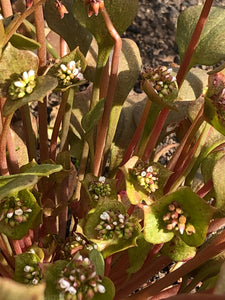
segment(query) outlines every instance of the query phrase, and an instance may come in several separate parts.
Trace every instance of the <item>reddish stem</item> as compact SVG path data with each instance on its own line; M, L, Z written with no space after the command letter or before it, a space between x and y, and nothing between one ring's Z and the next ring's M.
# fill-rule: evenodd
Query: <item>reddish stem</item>
M211 178L209 181L208 181L198 190L197 195L201 197L202 198L210 192L213 188L213 182Z
M179 88L180 87L188 70L189 64L190 66L191 59L198 43L200 36L205 24L213 2L213 0L206 0L197 23L194 31L192 35L191 39L187 48L176 78L177 78L177 83Z
M164 125L166 119L168 115L170 110L167 108L163 108L159 114L157 118L155 123L148 141L144 152L142 158L143 161L148 161L150 158L154 149L160 134Z
M105 276L108 276L110 272L112 260L112 256L113 255L109 256L105 259Z
M12 7L11 4L10 0L1 0L1 5L2 11L4 18L6 18L12 15L13 15Z
M1 175L7 175L9 174L7 161L6 156L6 147L7 143L8 133L10 129L10 125L13 114L11 114L5 118L1 134L0 135L0 167Z

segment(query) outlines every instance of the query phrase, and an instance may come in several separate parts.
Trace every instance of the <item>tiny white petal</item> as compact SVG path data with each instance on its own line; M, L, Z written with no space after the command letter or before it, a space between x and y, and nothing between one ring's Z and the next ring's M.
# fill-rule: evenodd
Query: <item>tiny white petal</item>
M142 171L141 174L142 177L145 177L146 175L146 171Z
M15 81L14 84L16 87L24 87L25 85L25 83L21 81Z
M119 219L124 219L125 218L124 215L120 214L118 215Z
M20 209L16 209L15 211L15 215L19 216L23 214L23 210L19 208Z
M87 264L90 264L90 262L89 258L85 257L87 258L84 258L84 262Z
M168 68L170 69L167 69L167 72L171 73L173 71L172 68Z
M31 270L31 266L27 265L24 267L24 272L30 272Z
M84 79L83 75L84 74L80 73L77 75L77 79L82 80Z
M109 222L110 218L110 217L108 213L107 212L103 212L100 216L100 219L103 220L108 220Z
M150 166L147 168L147 172L153 172L153 170L152 166Z
M176 77L174 75L171 80L171 82L172 82L176 81Z
M106 178L104 176L100 176L99 178L99 182L104 183L105 183Z
M34 278L32 281L33 284L36 285L40 282L39 281L37 278Z
M77 76L78 72L79 74L79 69L78 68L74 68L72 72L74 76Z
M111 230L112 229L110 225L107 225L106 228L107 230Z
M100 294L101 292L102 294L105 293L106 290L104 286L100 284L99 283L97 287Z
M60 286L62 289L66 289L70 287L70 285L69 281L65 280L67 279L61 278L59 281Z
M22 78L24 78L22 79L26 81L27 80L29 76L27 72L25 72L27 71L23 72Z
M117 226L115 225L119 224L115 221L113 223L113 225Z
M63 64L61 64L60 67L64 73L65 72L67 71L67 67Z
M65 290L71 294L71 295L75 295L77 292L77 291L74 287L71 286Z
M10 219L13 215L14 213L13 212L9 212L8 214L7 212L7 218Z
M70 61L67 65L68 68L72 70L73 69L75 68L75 63L76 65L75 61Z

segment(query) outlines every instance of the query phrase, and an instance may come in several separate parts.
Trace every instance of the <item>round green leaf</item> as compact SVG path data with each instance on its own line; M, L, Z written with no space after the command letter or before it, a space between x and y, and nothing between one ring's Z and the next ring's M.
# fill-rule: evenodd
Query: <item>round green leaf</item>
M197 248L188 246L181 238L176 235L175 235L173 239L170 241L164 244L164 245L160 252L163 254L167 255L169 257L174 261L181 261L190 259L195 256L196 252L196 249Z
M190 64L191 67L197 64L208 65L213 65L225 58L225 29L223 25L225 18L225 12L224 8L216 7L212 7L202 32ZM181 59L182 60L186 51L188 45L200 15L203 6L193 6L188 8L183 12L180 15L178 19L176 37L176 42L178 46Z
M16 33L11 37L10 42L14 47L15 47L22 50L28 50L32 51L37 49L41 47L41 44L32 39L29 38L23 35Z
M183 187L176 191L163 197L157 201L149 207L145 206L144 209L145 216L144 221L144 231L145 239L151 243L156 244L167 242L173 238L175 233L188 245L192 247L196 247L201 245L204 241L206 236L209 224L215 210L215 209L208 204L191 190L191 189L187 187ZM195 233L188 235L185 230L183 234L177 231L173 230L167 230L165 221L163 221L163 217L168 213L168 205L175 201L179 204L183 211L183 215L186 217L187 221L186 226L192 225L195 229Z
M4 233L4 234L13 239L18 240L25 236L34 223L36 218L40 212L41 209L37 203L37 202L33 194L28 190L25 189L18 192L18 197L23 200L24 206L25 206L30 209L31 209L31 211L28 218L26 222L22 222L18 224L17 224L13 227L6 223L5 223L4 219L0 221L0 232ZM1 211L3 208L4 203L1 203L0 205Z

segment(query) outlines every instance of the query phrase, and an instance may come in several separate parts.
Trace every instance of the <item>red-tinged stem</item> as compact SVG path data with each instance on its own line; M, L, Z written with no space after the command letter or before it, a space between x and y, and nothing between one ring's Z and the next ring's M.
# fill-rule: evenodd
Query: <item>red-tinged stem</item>
M168 274L163 278L159 280L155 283L143 290L133 296L129 297L129 300L138 300L147 299L152 296L158 295L158 293L175 282L180 278L187 274L201 265L210 259L225 250L225 232L222 232L218 237L213 240L211 244L207 247L198 252L195 257L188 261L178 269Z
M151 297L151 300L159 300L171 297L175 295L176 295L179 290L180 286L180 284L178 284L176 285L171 287L161 292L156 296Z
M202 198L206 196L213 188L213 182L211 178L209 181L208 181L198 190L197 195L201 197Z
M206 0L201 13L198 21L194 31L192 35L191 39L187 48L176 78L177 78L177 82L179 88L180 87L184 79L191 61L191 59L198 43L200 36L205 24L213 2L213 0Z
M65 206L63 205L63 209L59 216L59 236L63 239L65 239L66 235L67 223L68 210L68 206ZM68 181L69 181L68 177L66 177L60 186L60 204L65 204L68 202Z
M222 227L224 227L225 223L225 218L219 218L217 219L216 219L212 221L211 222L208 229L207 233L209 234L215 232L216 232Z
M32 230L29 230L29 231L25 237L23 239L25 246L26 250L27 249L32 246L33 242L32 241L31 234L32 236Z
M170 189L173 185L179 178L179 177L183 175L183 173L187 168L191 162L192 159L195 152L199 145L201 138L201 136L199 136L199 137L195 144L191 149L188 155L184 161L173 171L175 171L169 178L167 182L165 187L164 188L164 193L166 194L168 193Z
M9 129L7 141L8 158L8 162L10 169L11 173L14 174L18 174L20 170L19 167L17 152L16 151L14 141L12 137L11 129Z
M108 276L109 275L111 267L112 260L112 256L113 255L109 256L105 259L105 274L103 275Z
M118 288L115 299L122 299L131 293L138 288L153 276L171 263L171 259L166 256L162 255L161 255L157 258L155 258L157 254L160 250L162 248L163 244L158 244L160 245L155 245L153 249L150 251L149 255L144 263L142 268L136 273L131 275L130 279L126 281L123 285L120 285L120 288Z
M55 161L56 155L57 144L57 140L61 123L62 122L65 111L65 109L67 101L67 93L64 93L63 98L62 96L62 101L61 101L57 116L55 121L53 130L51 138L50 149L50 158Z
M142 158L143 161L148 161L150 158L155 147L162 129L164 125L166 119L169 113L169 109L167 108L163 108L159 114L157 118L153 128L147 144L144 152Z
M13 246L13 249L16 255L21 254L23 252L21 248L21 246L19 240L12 240L11 242Z
M127 212L127 213L130 217L133 212L135 208L135 205L131 204Z
M12 15L13 15L12 7L11 4L10 0L1 0L1 5L2 11L4 18L6 18Z
M0 167L1 175L8 175L9 173L7 161L6 156L6 149L8 134L10 129L10 125L13 114L11 114L5 118L1 134L0 135Z
M104 20L108 30L115 43L113 55L112 60L111 72L109 82L106 99L105 98L105 103L104 110L101 123L101 129L98 136L98 140L96 142L96 149L94 159L94 170L93 172L95 176L99 175L104 149L108 128L110 114L116 85L119 62L119 58L122 45L122 40L113 25L107 12L105 8L101 10L101 12Z
M43 71L46 65L46 47L45 30L45 26L42 6L39 6L34 12L35 25L36 29L36 34L37 40L41 45L42 46L38 49L39 67L39 74L43 74ZM49 158L48 147L48 134L47 130L48 126L47 119L47 98L45 97L43 101L44 102L38 102L39 127L40 149L40 157L41 163ZM34 4L38 4L38 0L34 0Z
M143 129L148 116L148 115L151 105L152 102L148 99L147 99L144 110L141 117L140 121L136 130L129 144L125 153L122 161L120 165L120 167L126 163L132 155L136 146L139 141L140 140ZM116 184L117 188L119 187L123 178L123 172L120 170L119 170L116 176L117 182Z
M176 151L169 163L167 167L169 169L167 170L173 171L177 168L175 167L178 166L183 162L184 158L186 155L187 151L185 151L185 156L183 152L183 151L186 145L187 145L188 148L190 144L193 139L194 138L197 131L204 120L203 114L204 108L204 106L202 106L202 107L199 111L194 121L185 135L179 146Z

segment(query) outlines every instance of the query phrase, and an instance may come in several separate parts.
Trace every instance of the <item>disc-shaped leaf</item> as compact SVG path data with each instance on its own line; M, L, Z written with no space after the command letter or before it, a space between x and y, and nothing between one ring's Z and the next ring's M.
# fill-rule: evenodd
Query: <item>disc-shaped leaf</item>
M9 43L8 43L0 59L0 93L5 92L3 93L7 93L7 90L10 82L15 74L17 74L21 75L23 72L28 71L32 69L33 70L37 73L38 67L38 57L32 52L25 50L20 50L14 47Z
M225 189L224 184L225 176L224 172L225 162L225 156L224 156L218 160L213 169L212 175L214 190L215 188L216 200L216 207L218 208L225 209Z
M90 251L89 256L90 260L92 261L95 266L96 273L101 276L104 276L105 264L105 263L102 255L98 250L94 249Z
M164 243L170 241L174 237L175 233L189 246L196 247L200 245L204 242L209 224L215 210L214 208L213 208L197 195L188 187L183 187L176 191L163 197L157 201L149 207L145 206L144 209L145 216L144 221L144 234L147 241L154 244ZM180 233L176 228L168 230L167 228L167 224L165 220L165 216L169 213L169 205L175 201L179 205L183 212L182 214L186 219L185 227L183 233ZM190 234L188 228L194 228L194 232ZM180 222L178 219L178 223Z
M72 1L68 0L64 0L63 3L69 12L66 15L65 13L63 18L61 18L59 13L55 5L55 0L47 0L44 7L45 17L49 27L55 32L59 34L67 43L71 51L79 46L82 52L82 53L86 54L89 48L92 39L92 35L83 27L79 23L73 16L72 11Z
M156 191L149 192L149 190L145 189L145 187L140 184L138 180L136 175L134 174L132 170L134 170L137 164L142 161L136 156L133 156L126 164L121 167L121 169L123 172L125 176L126 184L126 191L131 203L135 205L144 201L148 204L151 204L155 199L159 199L163 194L163 187L171 173L165 168L160 164L155 162L149 163L149 168L153 168L157 171L157 175L151 176L157 176L157 186L155 190ZM146 171L143 172L147 173Z
M58 172L59 172L63 169L62 165L50 164L37 164L33 162L27 165L23 166L22 171L22 173L17 175L23 176L21 175L25 174L23 175L35 175L41 177L47 176L48 177L52 174Z
M20 239L26 235L30 228L32 228L36 218L40 212L41 209L37 203L37 202L33 194L28 190L24 189L24 190L19 191L17 195L23 204L23 207L22 207L18 209L16 203L13 211L13 215L12 217L11 215L9 219L9 215L5 210L5 202L9 201L9 199L7 199L3 202L0 205L0 210L3 217L0 222L0 232L3 233L9 237L13 239L19 240ZM12 223L9 221L18 217L15 212L16 210L20 211L20 215L21 219L24 215L26 215L26 219L25 221L15 222L14 220L14 224L12 227ZM29 214L25 212L25 206L29 210Z
M79 21L81 25L88 29L95 37L98 43L101 48L110 48L113 46L114 42L107 30L105 23L102 16L100 12L97 16L88 17L88 6L85 6L83 0L74 0L73 5L73 14L75 19ZM123 33L131 23L136 14L138 5L138 0L115 0L113 1L109 0L105 0L104 3L112 22L119 34Z
M89 215L87 219L86 223L84 227L84 232L87 237L91 240L98 245L98 250L102 252L104 258L113 254L114 253L127 249L136 245L136 239L139 234L140 230L140 226L138 222L132 217L131 221L134 225L133 229L132 234L129 238L125 238L124 236L118 237L115 233L112 238L105 239L103 238L98 238L98 232L95 227L103 220L100 217L102 214L110 210L116 213L119 213L126 216L126 210L122 203L115 200L106 201L99 203L94 212Z
M21 34L16 33L11 37L10 42L10 43L15 47L22 50L28 50L33 51L41 47L41 44L32 39L29 38Z
M190 64L191 67L197 64L208 65L212 65L217 63L225 58L225 30L223 25L225 17L225 12L224 8L216 7L212 7L202 32ZM203 6L193 6L188 8L183 12L180 15L178 19L176 37L176 42L178 46L181 59L182 60L200 15Z
M36 254L32 253L26 252L19 255L16 255L15 260L15 269L14 280L21 283L27 283L25 277L26 273L24 270L26 266L30 267L34 267L34 268L38 267L38 263L42 261L40 259Z
M4 116L6 116L14 112L19 108L28 103L34 101L42 101L43 99L47 94L49 92L53 90L57 87L58 83L58 82L54 77L47 75L43 76L37 77L36 81L36 85L32 93L27 95L22 98L16 100L12 100L9 98L7 99L3 108L3 112Z
M174 261L181 261L190 259L195 256L196 252L196 249L197 248L188 246L181 238L176 235L175 235L172 240L166 243L165 243L160 252L163 254L167 255L169 257Z

